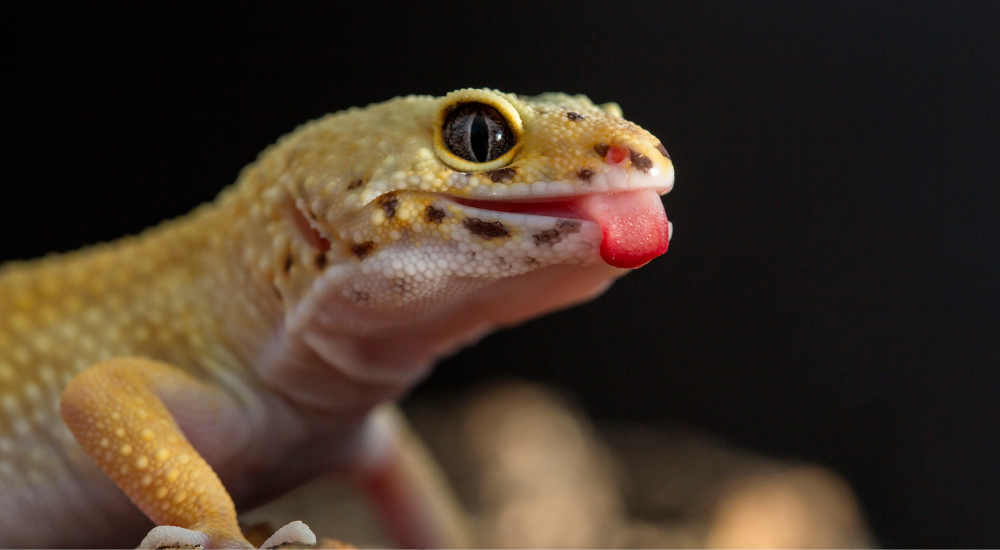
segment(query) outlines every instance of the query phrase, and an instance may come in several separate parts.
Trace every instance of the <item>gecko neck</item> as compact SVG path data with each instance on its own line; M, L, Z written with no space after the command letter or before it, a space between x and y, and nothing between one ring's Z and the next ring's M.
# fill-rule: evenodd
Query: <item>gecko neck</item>
M382 399L398 397L424 377L438 360L474 343L494 330L594 298L605 290L615 278L628 272L602 264L585 267L555 265L515 277L490 280L488 284L454 299L448 307L443 307L424 317L417 317L382 328L369 328L365 330L346 330L354 311L334 301L308 304L293 315L258 367L260 376L298 401L318 408L367 407Z

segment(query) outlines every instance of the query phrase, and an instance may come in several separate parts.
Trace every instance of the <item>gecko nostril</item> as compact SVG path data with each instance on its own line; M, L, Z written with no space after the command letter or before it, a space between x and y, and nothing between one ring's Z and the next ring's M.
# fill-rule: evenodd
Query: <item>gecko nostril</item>
M628 148L620 146L612 146L607 148L606 154L604 156L605 162L610 165L622 167L631 159L631 152Z

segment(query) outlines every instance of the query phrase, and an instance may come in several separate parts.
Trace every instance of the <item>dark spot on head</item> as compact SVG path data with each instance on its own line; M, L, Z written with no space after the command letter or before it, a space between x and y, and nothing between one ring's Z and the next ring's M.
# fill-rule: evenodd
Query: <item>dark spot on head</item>
M575 112L567 112L567 118L571 121L576 121L584 119L586 117L582 115Z
M347 187L348 190L353 190L358 188L362 186L364 182L362 179L357 179L350 182Z
M373 251L375 247L375 243L371 241L367 241L362 243L352 245L350 251L359 259L363 259L369 255Z
M438 209L431 205L427 205L425 212L425 220L429 223L440 224L445 216L445 211Z
M541 231L531 236L536 245L550 244L548 245L559 243L566 235L578 232L582 223L578 220L573 220L559 219L556 223L554 228Z
M396 209L398 205L398 200L394 192L390 192L379 196L376 202L385 212L386 218L393 218L396 212Z
M328 259L325 254L320 253L316 255L315 260L315 265L317 269L322 270L326 268Z
M648 173L653 165L652 161L646 156L630 148L629 150L631 162L637 169L644 173Z
M488 222L475 218L468 218L463 221L463 226L472 233L486 239L491 239L499 237L505 237L509 236L509 231L501 222Z
M555 229L548 229L531 236L535 245L548 244L554 244L560 241L561 239L560 233Z
M284 261L283 270L286 274L289 273L291 268L293 264L293 259L291 255L287 255Z
M602 158L606 156L609 149L609 144L599 143L594 146L594 151Z
M581 180L589 183L594 174L592 170L588 169L582 169L577 172L577 177Z
M582 226L582 222L578 220L561 219L556 222L555 228L562 233L566 234L578 232Z
M665 158L670 159L670 156L664 146L659 142L655 145L655 147L659 153L660 152Z
M356 290L352 290L351 297L353 301L358 302L365 302L370 299L370 295L366 292Z
M497 169L488 171L485 173L494 182L510 181L515 176L516 170L511 167Z

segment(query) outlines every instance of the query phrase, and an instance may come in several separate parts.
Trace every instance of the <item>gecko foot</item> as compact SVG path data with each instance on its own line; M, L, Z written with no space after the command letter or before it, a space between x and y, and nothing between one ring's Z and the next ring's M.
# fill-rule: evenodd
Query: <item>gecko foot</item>
M138 549L179 549L183 550L196 549L227 548L255 548L241 536L211 535L201 531L172 526L158 526L151 530L139 545ZM315 546L317 539L310 529L301 521L294 521L281 528L268 538L260 548L265 549L272 549L285 545L291 545L296 547Z
M301 521L293 521L278 530L261 545L261 550L275 548L284 544L307 545L315 545L317 541L316 537L309 527Z
M207 534L202 532L174 526L157 526L151 530L139 545L138 549L181 549L230 547L232 541L227 541L220 545ZM261 545L261 549L272 549L284 545L301 545L312 546L317 543L316 537L307 525L300 521L293 521L278 530Z
M138 546L138 549L183 548L210 548L210 536L201 532L174 526L157 526L151 530Z

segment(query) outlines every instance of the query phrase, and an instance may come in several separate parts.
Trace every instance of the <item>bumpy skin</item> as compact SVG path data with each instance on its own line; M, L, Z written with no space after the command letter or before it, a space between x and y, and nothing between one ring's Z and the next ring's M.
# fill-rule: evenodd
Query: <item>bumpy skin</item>
M302 126L262 153L215 202L136 236L70 253L5 265L0 271L0 546L44 547L137 544L149 527L135 506L156 523L199 531L208 546L247 546L235 523L235 508L256 504L334 468L358 473L405 544L450 543L447 520L431 517L439 508L421 487L419 461L395 442L401 423L378 403L397 398L428 372L435 360L495 328L593 297L624 271L601 262L601 227L585 219L511 213L510 203L492 210L488 201L539 200L644 188L668 191L674 170L657 138L622 118L615 104L599 108L583 97L548 94L531 98L484 90L460 90L442 98L414 96L330 115ZM466 101L492 105L507 118L517 139L513 150L490 164L459 159L442 143L440 127L451 108Z

